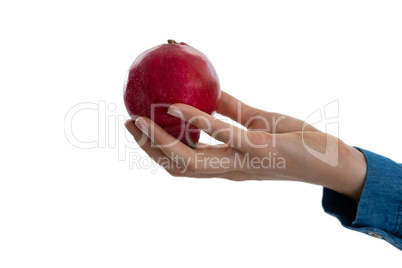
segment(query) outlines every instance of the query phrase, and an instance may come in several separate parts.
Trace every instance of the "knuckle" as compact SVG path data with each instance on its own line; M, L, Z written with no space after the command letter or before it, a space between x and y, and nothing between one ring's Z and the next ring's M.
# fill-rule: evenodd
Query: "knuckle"
M168 169L167 172L173 177L182 177L183 175L181 171L177 169Z
M228 131L219 130L212 133L212 137L220 141L228 140Z
M200 122L200 121L198 117L192 117L191 119L190 117L189 123L193 124L191 125L199 126Z
M254 132L248 132L246 136L248 142L247 142L249 146L259 148L263 148L271 146L269 136L270 135L264 132L256 131Z
M186 167L185 167L183 171L185 171L183 172L189 175L195 175L199 173L199 169L198 169L196 164L192 161L190 161Z
M200 128L207 124L206 122L206 118L198 116L192 116L194 117L190 118L189 123L190 123L195 126L199 128Z

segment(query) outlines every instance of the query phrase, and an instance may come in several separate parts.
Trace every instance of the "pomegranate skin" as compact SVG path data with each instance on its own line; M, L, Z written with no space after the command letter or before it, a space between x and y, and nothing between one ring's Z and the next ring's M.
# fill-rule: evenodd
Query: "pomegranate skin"
M135 119L139 116L147 116L177 139L189 146L194 147L199 138L200 130L182 120L167 114L167 109L171 104L178 103L185 103L211 115L216 110L220 94L220 86L217 74L213 66L207 57L203 53L192 47L184 43L177 43L170 39L168 44L163 44L150 49L140 54L132 64L127 75L124 87L124 100L126 108L131 118Z

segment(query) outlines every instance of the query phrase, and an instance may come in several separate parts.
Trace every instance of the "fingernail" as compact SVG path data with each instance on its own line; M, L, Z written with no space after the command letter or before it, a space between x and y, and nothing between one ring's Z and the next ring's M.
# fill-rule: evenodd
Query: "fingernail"
M170 106L168 109L167 113L173 116L178 118L182 118L183 116L183 114L179 111L177 107L173 106Z
M148 135L148 130L146 122L140 117L135 120L135 124L144 134Z

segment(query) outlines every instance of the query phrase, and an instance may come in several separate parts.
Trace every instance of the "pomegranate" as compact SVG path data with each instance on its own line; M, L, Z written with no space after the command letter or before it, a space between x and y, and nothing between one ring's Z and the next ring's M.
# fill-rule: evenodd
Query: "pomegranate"
M171 104L178 103L185 103L205 112L211 114L216 110L219 97L220 97L220 86L217 74L213 66L206 56L198 50L182 42L177 44L174 40L168 40L168 43L157 46L147 50L138 56L132 64L127 75L124 87L124 100L126 108L131 118L135 119L140 116L147 116L173 136L190 147L194 147L199 140L200 130L180 119L167 114L167 109Z

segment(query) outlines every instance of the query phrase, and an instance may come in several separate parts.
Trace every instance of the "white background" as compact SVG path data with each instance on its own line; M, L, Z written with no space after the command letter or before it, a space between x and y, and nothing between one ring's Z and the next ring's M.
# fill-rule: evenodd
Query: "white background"
M170 177L165 171L130 167L129 154L138 158L133 164L150 165L149 159L135 145L122 124L127 114L122 100L123 82L128 68L138 54L169 39L187 43L207 54L219 74L222 89L251 105L267 110L279 112L303 119L332 101L339 101L339 137L349 144L371 150L402 162L400 117L402 110L399 92L402 88L402 6L400 1L173 1L39 1L2 1L0 5L0 110L1 126L0 152L1 156L0 183L0 267L269 267L380 267L394 266L402 261L401 252L383 241L343 228L337 220L324 213L321 207L322 187L299 183L281 182L233 182L216 179L206 180ZM71 127L76 138L82 141L96 141L96 148L88 149L77 148L65 137L65 118L71 108L80 103L91 103L99 110L87 110L76 114Z

